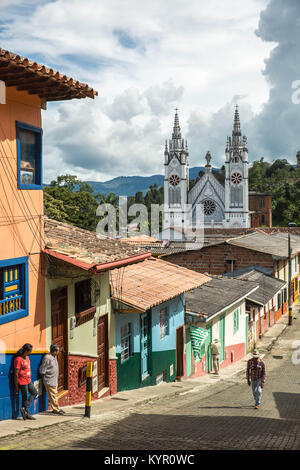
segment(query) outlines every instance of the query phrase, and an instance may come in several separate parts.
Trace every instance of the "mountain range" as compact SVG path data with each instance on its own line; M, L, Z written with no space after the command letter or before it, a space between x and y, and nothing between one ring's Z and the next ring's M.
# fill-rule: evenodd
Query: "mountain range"
M135 176L120 176L104 182L86 181L93 189L95 193L100 193L106 195L110 193L114 193L118 196L133 196L140 191L144 194L149 190L150 186L155 184L159 187L163 186L164 179L164 175L156 174L158 175L147 176L149 177ZM205 171L205 167L194 167L189 169L189 179L196 179L200 171ZM215 170L220 171L218 168L214 168Z

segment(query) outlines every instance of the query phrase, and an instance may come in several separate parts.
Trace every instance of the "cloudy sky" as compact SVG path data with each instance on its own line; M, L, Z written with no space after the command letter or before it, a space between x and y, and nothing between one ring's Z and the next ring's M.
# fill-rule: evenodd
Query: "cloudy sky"
M70 173L87 180L104 181L119 175L149 175L163 172L164 140L170 137L174 118L174 109L178 106L182 134L188 141L191 166L202 165L207 150L211 150L214 166L222 166L227 135L231 134L235 103L239 104L243 134L248 136L250 162L261 157L271 161L279 157L293 161L300 146L300 104L292 103L292 83L300 78L299 58L300 0L212 0L208 2L200 0L101 0L0 0L0 47L45 64L88 84L100 92L96 99L48 104L48 110L43 112L44 142L44 181L48 182L59 174Z

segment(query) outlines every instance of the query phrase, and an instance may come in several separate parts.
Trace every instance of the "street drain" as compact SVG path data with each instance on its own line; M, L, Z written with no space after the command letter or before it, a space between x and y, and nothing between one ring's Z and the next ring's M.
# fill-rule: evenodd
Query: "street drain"
M283 356L277 355L273 355L272 357L276 359L283 359Z

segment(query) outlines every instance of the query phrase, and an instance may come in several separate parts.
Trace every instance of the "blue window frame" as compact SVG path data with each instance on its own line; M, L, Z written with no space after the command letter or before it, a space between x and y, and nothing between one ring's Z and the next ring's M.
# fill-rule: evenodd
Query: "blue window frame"
M22 122L16 121L17 152L18 162L18 189L42 189L42 129Z
M28 315L28 260L27 256L22 258L17 258L9 260L0 260L0 325L6 323L22 318Z

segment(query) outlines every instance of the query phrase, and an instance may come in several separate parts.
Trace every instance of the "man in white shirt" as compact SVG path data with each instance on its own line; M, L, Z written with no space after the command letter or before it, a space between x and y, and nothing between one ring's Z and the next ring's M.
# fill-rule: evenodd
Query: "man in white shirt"
M59 347L55 344L51 344L50 349L50 354L46 354L43 358L39 371L42 377L44 385L46 389L51 406L54 414L58 414L63 415L65 414L63 410L59 409L59 406L57 396L57 391L59 370L58 365L57 356L59 351Z
M216 375L219 375L219 365L220 355L221 345L218 339L215 339L213 343L210 343L210 345L212 352L213 360L213 364L214 370Z

